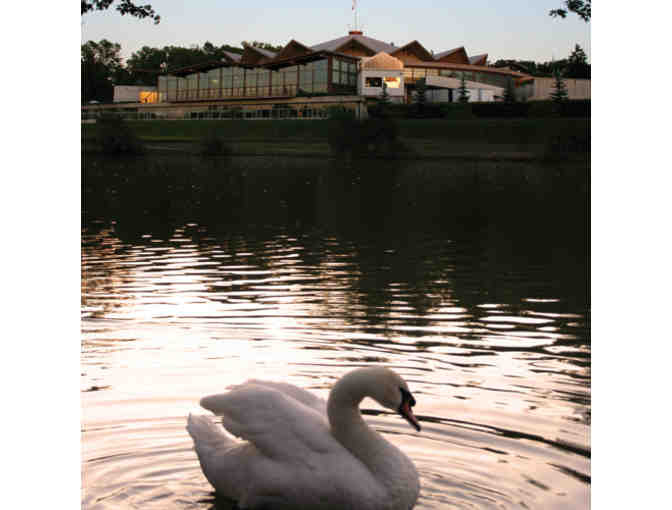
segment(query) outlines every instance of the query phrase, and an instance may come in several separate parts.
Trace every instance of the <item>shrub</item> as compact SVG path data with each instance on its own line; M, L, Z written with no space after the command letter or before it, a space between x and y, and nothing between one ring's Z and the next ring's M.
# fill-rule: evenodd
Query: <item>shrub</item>
M230 155L232 151L230 147L226 142L224 138L217 133L216 130L213 129L205 135L200 141L198 151L202 155Z
M142 154L146 151L144 145L137 135L119 115L111 114L102 114L97 120L98 128L97 141L103 153L113 155L135 155Z
M573 134L561 134L549 137L544 146L542 159L549 161L563 160L568 158L572 155L586 155L590 153L590 136L585 136Z
M363 121L357 120L352 113L342 110L335 111L330 115L328 135L328 141L333 154L340 156L363 157L391 157L405 150L398 138L398 129L396 123L390 118L370 118Z
M504 118L527 117L530 107L530 103L514 102L488 102L484 103L472 103L472 108L473 114L477 117Z
M442 117L452 120L473 119L474 117L473 109L474 103L445 103L440 105L440 109Z

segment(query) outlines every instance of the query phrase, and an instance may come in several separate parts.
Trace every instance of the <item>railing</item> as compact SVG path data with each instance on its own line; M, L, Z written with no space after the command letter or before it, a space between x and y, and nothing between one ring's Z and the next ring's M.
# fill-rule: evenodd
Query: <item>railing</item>
M324 119L328 118L328 108L333 104L326 104L319 108L310 103L306 104L300 103L277 107L269 104L267 108L260 106L238 107L185 112L182 116L177 117L167 112L142 112L90 110L82 110L81 120L87 122L95 121L105 114L114 115L126 120L139 121L164 120L262 120L285 119L305 120Z

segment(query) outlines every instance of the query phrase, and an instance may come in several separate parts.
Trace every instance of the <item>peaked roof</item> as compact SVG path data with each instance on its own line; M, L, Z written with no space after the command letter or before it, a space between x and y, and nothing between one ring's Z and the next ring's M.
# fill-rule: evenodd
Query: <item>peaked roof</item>
M264 63L269 61L275 58L276 53L260 48L250 45L246 45L242 57L240 61L245 64L256 65Z
M435 60L440 61L455 63L459 63L470 64L465 48L463 46L439 53L434 56Z
M389 70L396 69L400 70L404 68L403 62L396 58L384 52L378 52L376 55L362 59L362 68L369 69L384 69Z
M280 60L284 58L300 55L301 54L310 53L314 50L310 47L303 44L293 39L287 43L281 51L274 56L274 60Z
M428 51L416 40L414 40L401 47L396 49L393 54L398 53L404 51L415 54L420 60L427 61L434 61L434 56Z
M269 50L254 46L249 46L249 49L250 48L258 53L259 53L265 57L270 59L275 57L277 54L276 52L270 51Z
M438 60L442 58L450 55L460 50L464 50L464 47L459 47L449 50L445 51L435 54L434 57Z
M315 45L311 48L316 51L324 50L333 52L337 51L353 41L358 43L371 50L375 54L381 52L385 52L389 54L397 50L398 48L391 44L365 36L362 34L349 34L349 35L341 37Z
M469 56L469 60L470 64L477 65L485 65L487 60L488 54L486 53L484 54L478 55L470 57Z
M239 54L227 51L223 51L222 53L231 61L235 62L239 62L241 58L241 54Z

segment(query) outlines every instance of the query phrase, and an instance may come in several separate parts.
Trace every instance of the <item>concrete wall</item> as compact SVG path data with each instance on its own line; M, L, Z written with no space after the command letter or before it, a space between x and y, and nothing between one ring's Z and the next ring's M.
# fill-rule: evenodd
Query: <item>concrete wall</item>
M392 77L399 78L400 87L394 88L388 85L387 92L391 99L400 98L404 98L404 82L403 71L398 69L391 70L371 69L364 69L359 73L358 80L358 90L361 95L368 97L380 97L382 94L382 87L366 87L366 77L378 77L382 79L386 77Z
M157 88L150 86L125 86L115 85L114 88L113 102L136 102L140 101L140 92L156 92Z

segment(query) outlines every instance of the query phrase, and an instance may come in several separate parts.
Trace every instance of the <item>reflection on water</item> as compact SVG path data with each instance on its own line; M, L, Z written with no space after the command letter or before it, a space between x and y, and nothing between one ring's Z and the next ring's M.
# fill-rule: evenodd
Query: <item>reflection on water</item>
M197 409L198 398L250 377L286 380L326 396L331 383L352 367L376 364L391 366L406 378L417 399L423 431L417 435L406 423L366 400L367 420L412 457L421 474L422 490L418 508L587 508L590 485L590 363L586 169L539 168L526 164L425 162L411 165L365 164L340 165L300 159L203 160L174 157L144 161L86 159L83 174L82 304L83 503L85 508L232 508L231 503L215 498L202 474L184 427L186 414Z

